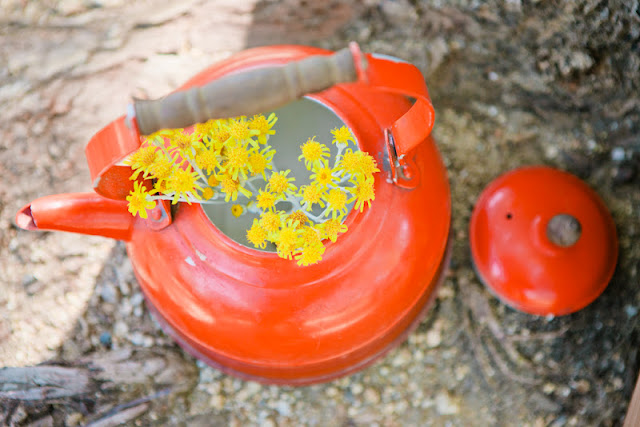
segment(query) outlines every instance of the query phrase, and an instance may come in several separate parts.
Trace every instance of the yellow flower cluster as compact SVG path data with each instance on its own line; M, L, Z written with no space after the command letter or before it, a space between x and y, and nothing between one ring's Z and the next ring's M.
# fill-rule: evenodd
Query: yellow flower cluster
M272 159L275 152L267 143L269 136L276 132L271 129L277 120L274 113L267 118L258 114L248 121L244 116L236 119L212 120L195 126L192 132L181 129L170 129L162 130L151 135L144 141L140 149L127 158L124 162L133 169L132 180L139 178L154 180L152 192L142 192L136 187L129 196L132 200L153 199L153 194L162 194L154 198L170 198L174 204L181 200L190 203L194 201L202 202L212 199L217 193L221 193L226 201L236 201L240 193L249 199L253 193L243 185L250 176L261 175L265 178L265 171L272 168ZM145 219L147 214L144 206L154 206L130 202L129 210L134 215L138 214ZM239 211L235 208L234 215Z
M165 199L173 202L224 203L232 201L231 212L235 218L248 213L259 214L246 234L247 240L256 247L264 249L268 242L275 244L279 257L295 260L300 265L304 266L320 262L325 251L324 240L336 241L338 235L347 231L344 219L351 204L360 211L375 198L373 174L379 171L375 159L368 154L349 147L350 142L355 147L355 138L346 126L331 131L338 153L332 160L330 147L311 138L301 145L301 153L298 160L303 162L310 173L311 182L298 188L290 170L277 171L272 163L275 150L267 144L277 118L273 113L267 117L259 114L250 119L243 117L210 121L195 125L192 130L178 129L163 130L149 136L138 150L124 161L133 171L134 188L127 197L130 213L147 219L147 211L155 207L156 200ZM279 208L282 201L293 207L287 210ZM256 179L265 183L260 188L255 185Z
M278 256L288 259L295 258L300 266L313 264L321 260L325 250L323 240L328 239L335 242L339 234L346 232L348 228L343 222L351 202L355 202L355 207L361 211L365 204L369 205L375 196L373 174L379 171L375 159L366 153L348 148L349 142L356 143L349 129L344 126L332 131L333 141L344 154L335 159L333 167L329 165L330 148L316 140L314 136L301 145L301 154L297 160L303 161L310 174L311 183L297 189L293 183L294 179L286 177L290 171L272 173L267 185L267 191L260 192L257 197L257 207L263 212L259 219L255 219L247 234L248 241L258 248L265 248L268 241L276 245ZM279 199L290 200L292 195L300 208L292 213L276 210L276 204ZM324 209L319 217L310 212L317 206Z

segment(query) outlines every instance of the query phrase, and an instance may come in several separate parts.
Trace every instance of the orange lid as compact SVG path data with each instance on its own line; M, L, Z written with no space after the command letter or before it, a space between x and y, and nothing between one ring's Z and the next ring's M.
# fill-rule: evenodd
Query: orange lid
M588 305L604 291L614 272L618 253L615 225L609 212L597 194L582 181L571 174L548 167L526 167L506 173L494 181L483 191L473 211L470 226L470 240L472 257L478 276L499 299L516 309L536 315L562 315L574 312Z

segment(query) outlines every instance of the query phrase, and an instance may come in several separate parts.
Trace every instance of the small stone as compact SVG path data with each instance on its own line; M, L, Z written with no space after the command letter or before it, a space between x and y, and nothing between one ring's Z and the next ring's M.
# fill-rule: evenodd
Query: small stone
M565 386L564 386L559 389L559 393L561 396L566 398L567 397L571 394L571 390L569 387Z
M139 292L137 292L130 298L130 302L134 307L138 306L142 303L144 299L143 295Z
M275 407L279 414L285 417L289 417L291 414L291 407L289 403L284 401L278 401Z
M81 424L83 418L82 414L78 412L74 412L66 416L65 423L66 426L73 427L77 426Z
M363 392L364 388L361 383L356 383L351 386L351 390L354 395L359 395Z
M426 343L429 348L433 348L439 346L441 343L442 339L441 335L440 330L435 328L432 328L427 332L426 337Z
M552 394L556 389L556 385L552 383L545 383L542 390L543 392L544 393L548 395L548 394Z
M364 399L367 403L374 404L378 404L380 401L380 393L375 389L371 388L367 388L364 392Z
M466 377L469 373L470 372L470 368L468 366L464 365L462 366L457 366L455 370L455 374L456 380L460 381Z
M129 330L128 326L125 322L121 321L117 321L114 327L114 335L120 337L124 337L128 334Z
M115 304L117 301L117 294L116 290L114 286L108 283L104 283L101 287L100 292L100 296L102 300L108 303Z
M325 394L329 397L335 397L339 394L339 390L335 387L331 386L332 387L328 387L325 391Z
M436 411L441 415L453 415L458 413L460 408L451 398L448 393L442 393L437 395L435 399Z
M120 280L118 286L119 284L119 288L122 295L127 296L130 294L131 290L130 286L126 281L122 280Z
M626 315L630 318L636 316L638 313L638 308L634 306L630 305L626 305L624 308Z
M611 150L611 160L613 161L620 162L624 160L626 156L625 150L621 147L616 147Z
M404 365L410 361L411 359L411 355L408 350L404 349L402 349L397 352L397 354L393 359L391 363L392 366L396 367Z
M591 387L590 383L586 380L582 379L573 383L572 382L571 387L579 393L584 394L590 391Z
M218 394L211 397L210 402L211 406L216 409L219 410L223 409L225 404L225 398L222 396Z
M488 79L491 81L497 81L499 79L499 75L496 72L492 71L488 73Z
M99 339L100 343L106 347L110 347L112 343L112 338L110 333L108 332L104 332L100 335Z
M614 377L612 381L612 384L615 390L622 390L623 386L624 388L624 383L621 378L617 377Z

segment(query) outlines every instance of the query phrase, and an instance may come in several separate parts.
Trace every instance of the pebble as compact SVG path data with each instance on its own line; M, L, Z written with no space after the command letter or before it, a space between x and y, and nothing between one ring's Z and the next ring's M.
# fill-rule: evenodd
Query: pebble
M124 337L128 334L129 330L129 328L127 324L123 321L117 321L114 326L114 335L118 337Z
M140 305L144 300L144 296L139 292L136 292L130 299L130 301L131 305L135 307Z
M591 390L591 386L589 382L585 379L581 379L581 380L574 382L572 382L571 387L579 393L584 394L590 391Z
M325 394L329 397L335 397L339 394L339 390L335 387L331 386L325 390Z
M100 343L106 347L110 347L112 343L112 338L110 333L108 332L104 332L100 335L99 339Z
M436 396L435 401L436 411L441 415L453 415L458 413L460 408L452 399L447 393L441 393Z
M626 305L624 308L626 315L630 318L636 316L638 313L638 308L634 306L630 305Z
M115 304L117 301L117 292L115 288L112 284L108 283L104 283L101 287L100 292L100 296L104 302Z
M614 147L611 151L611 160L613 161L620 162L625 159L626 155L625 150L621 147Z
M441 333L439 329L432 328L427 332L426 337L426 343L429 348L433 348L438 346L440 345L442 340Z
M355 383L351 385L351 392L355 395L359 395L363 392L364 388L361 383Z
M291 407L289 403L281 400L276 403L275 408L277 410L279 414L285 417L289 417L291 414Z
M81 425L82 420L84 416L80 413L78 412L74 412L66 416L65 423L66 426L73 427Z
M209 402L210 402L211 406L216 409L219 410L223 409L225 405L225 398L221 395L217 394L217 395L212 396Z
M376 404L380 402L380 394L376 389L372 388L367 388L364 392L364 398L366 402L372 404Z

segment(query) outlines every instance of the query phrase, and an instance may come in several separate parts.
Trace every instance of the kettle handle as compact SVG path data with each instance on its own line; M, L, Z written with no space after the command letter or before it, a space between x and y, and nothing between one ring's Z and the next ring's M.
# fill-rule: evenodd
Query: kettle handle
M247 116L273 110L308 94L322 91L338 84L355 82L366 67L366 60L356 43L351 43L349 47L342 49L331 55L313 55L306 58L281 65L261 67L231 74L215 80L203 86L196 86L182 91L178 91L158 100L134 100L133 106L139 132L144 136L165 128L179 128L216 119L245 115Z

